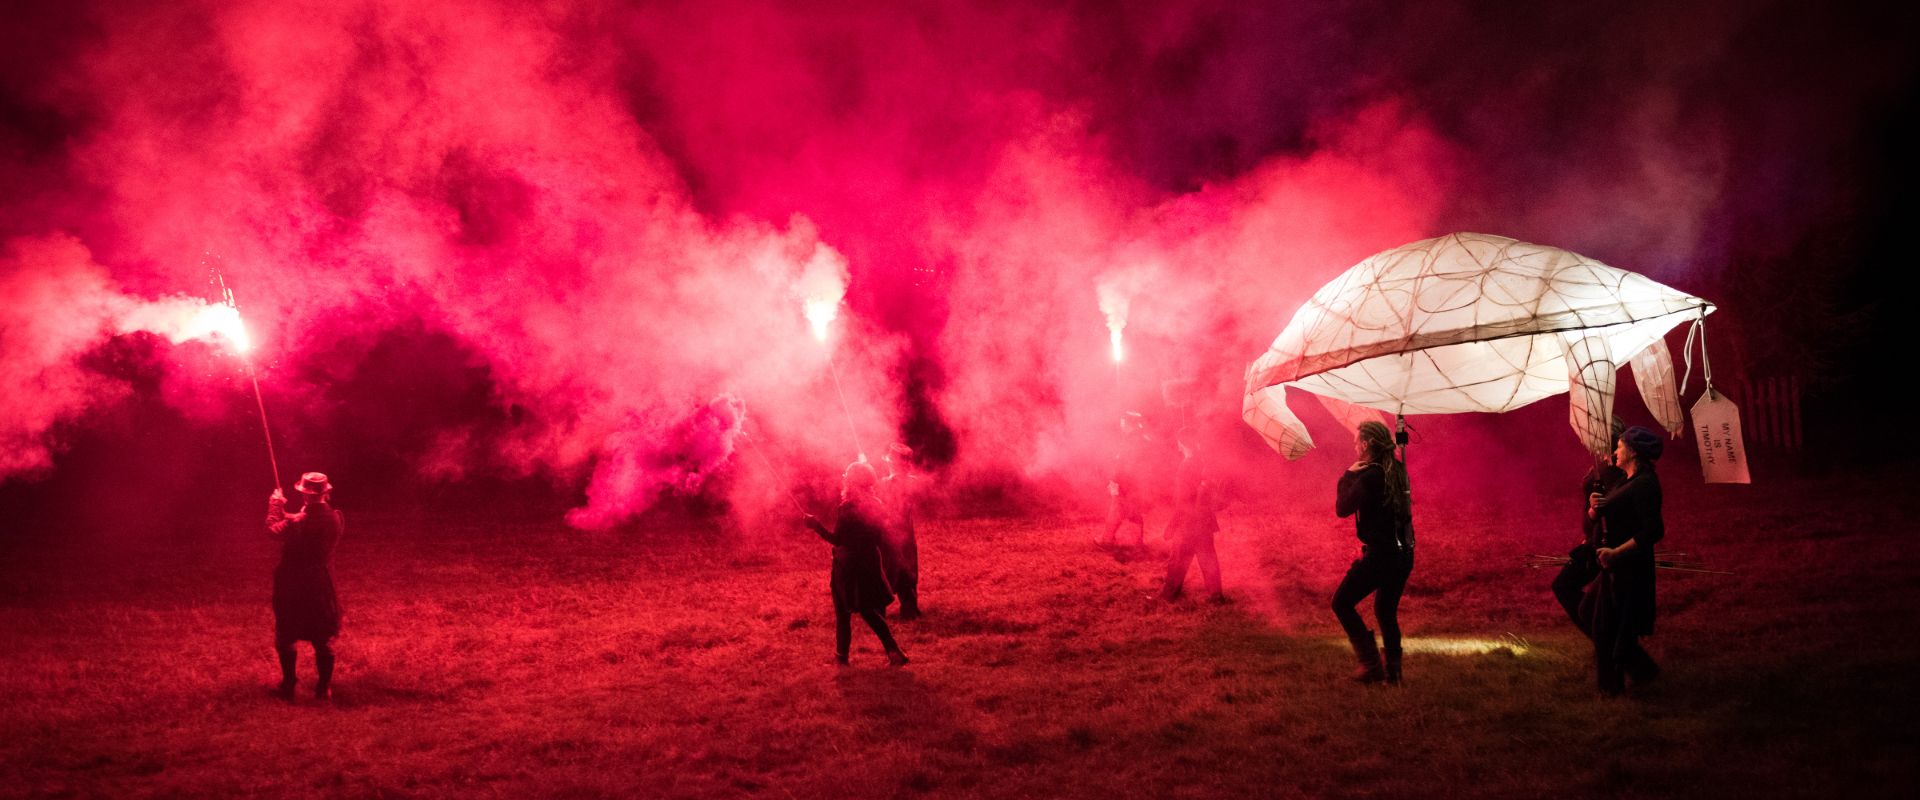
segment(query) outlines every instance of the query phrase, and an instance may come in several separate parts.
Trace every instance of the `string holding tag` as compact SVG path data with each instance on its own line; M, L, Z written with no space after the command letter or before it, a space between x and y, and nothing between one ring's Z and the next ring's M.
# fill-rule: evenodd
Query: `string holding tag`
M1703 367L1704 380L1708 391L1712 388L1712 378L1710 358L1707 351L1706 338L1704 327L1705 317L1704 313L1691 324L1683 349L1683 378L1678 390L1678 395L1683 397L1690 380L1693 363L1693 353L1696 340L1698 341Z
M1689 330L1686 347L1686 374L1680 387L1683 393L1691 371L1694 340L1699 341L1705 387L1702 396L1689 410L1695 434L1704 479L1708 483L1749 484L1751 479L1738 406L1713 388L1710 357L1707 349L1703 315Z

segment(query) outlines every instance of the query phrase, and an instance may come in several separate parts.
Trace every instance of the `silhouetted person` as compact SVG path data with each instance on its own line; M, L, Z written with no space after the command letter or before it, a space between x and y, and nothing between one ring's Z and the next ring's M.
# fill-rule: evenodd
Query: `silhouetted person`
M275 621L275 649L283 676L276 693L284 699L292 700L296 684L296 641L309 641L313 647L318 678L315 688L315 699L328 700L335 660L331 639L339 633L342 615L330 567L333 550L344 531L344 516L329 504L331 486L326 475L318 472L304 473L294 488L306 498L299 513L287 514L285 495L277 488L270 496L266 527L268 534L281 543L281 558L275 570L272 599Z
M1556 599L1576 626L1591 639L1591 627L1580 609L1587 586L1601 573L1594 552L1603 545L1603 520L1588 513L1593 495L1603 495L1625 479L1625 473L1613 464L1612 453L1596 461L1583 479L1581 497L1583 541L1569 552L1569 561L1552 581L1552 590ZM1624 422L1617 416L1612 419L1612 438L1616 443L1625 430Z
M914 620L921 614L918 601L919 565L913 508L922 478L914 468L912 461L913 453L906 445L896 443L890 446L884 460L889 474L880 481L876 495L885 514L881 552L883 569L890 587L899 599L901 620Z
M1136 412L1127 412L1120 420L1122 439L1115 456L1108 486L1110 501L1105 526L1096 540L1097 545L1122 544L1118 531L1132 523L1136 531L1131 547L1144 547L1147 478L1154 455L1154 443L1146 428L1144 418Z
M836 619L836 661L842 665L847 664L851 640L851 617L858 614L872 629L886 650L891 666L903 666L908 660L897 644L881 613L894 601L881 566L880 547L883 534L880 526L881 512L872 492L878 479L872 466L862 461L850 465L843 474L842 497L834 527L830 531L815 515L806 515L805 524L833 546L830 586Z
M1353 562L1332 598L1332 608L1349 639L1360 666L1353 679L1363 683L1400 682L1402 657L1401 633L1397 617L1398 606L1414 563L1414 542L1408 479L1404 463L1396 457L1394 438L1385 425L1372 420L1360 424L1355 441L1356 462L1340 477L1337 485L1336 514L1341 517L1354 516L1357 535L1362 544L1361 558ZM1375 595L1374 608L1385 653L1385 660L1355 606L1370 593Z
M1590 499L1590 516L1604 523L1601 544L1594 553L1602 574L1593 583L1582 606L1594 641L1598 686L1603 693L1618 694L1625 690L1627 677L1639 685L1657 678L1659 667L1639 644L1639 637L1653 633L1655 614L1655 546L1665 537L1661 487L1653 464L1664 452L1663 438L1649 428L1634 426L1617 439L1613 461L1627 477L1611 489Z
M1160 598L1169 602L1179 599L1190 564L1197 559L1211 602L1224 602L1214 536L1218 530L1213 491L1203 463L1197 454L1192 434L1183 430L1177 439L1183 458L1177 472L1175 486L1175 509L1166 529L1170 552L1167 573Z

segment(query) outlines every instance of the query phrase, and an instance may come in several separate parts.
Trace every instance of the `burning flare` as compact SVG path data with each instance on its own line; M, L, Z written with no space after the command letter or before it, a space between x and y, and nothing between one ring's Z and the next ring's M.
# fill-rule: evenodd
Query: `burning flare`
M222 340L243 356L251 349L252 343L236 307L183 296L178 296L149 302L127 302L114 319L115 332L121 334L142 331L162 336L175 344L192 339L209 341Z
M805 301L805 315L811 327L814 337L821 342L826 342L829 325L837 318L839 298L835 297L832 301L811 299Z
M838 317L838 311L847 289L849 274L846 259L830 247L822 244L814 247L795 283L795 292L803 302L804 313L817 340L823 342L827 340L829 325Z
M1130 270L1101 277L1096 287L1099 307L1105 318L1110 337L1112 359L1116 364L1124 361L1123 331L1128 322L1131 298L1138 291L1141 279L1139 270Z

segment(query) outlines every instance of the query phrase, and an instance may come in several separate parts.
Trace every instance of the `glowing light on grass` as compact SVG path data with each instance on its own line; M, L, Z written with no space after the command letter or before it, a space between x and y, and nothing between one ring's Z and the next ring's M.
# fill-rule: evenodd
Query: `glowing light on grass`
M1110 337L1112 360L1116 363L1124 361L1123 336L1124 322L1116 324L1110 320L1108 324Z
M1462 656L1485 655L1505 653L1515 656L1524 656L1532 648L1527 641L1510 633L1500 639L1438 637L1408 637L1403 642L1403 649L1407 652Z

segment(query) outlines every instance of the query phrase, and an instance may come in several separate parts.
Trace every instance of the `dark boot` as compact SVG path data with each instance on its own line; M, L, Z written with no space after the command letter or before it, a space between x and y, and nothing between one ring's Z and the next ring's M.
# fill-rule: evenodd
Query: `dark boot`
M315 658L318 675L318 679L315 689L315 698L322 701L331 699L330 689L335 659L334 654L329 645L315 645Z
M281 680L274 694L284 700L293 701L296 684L296 664L297 654L291 643L284 646L276 645L275 649L281 671Z
M1374 639L1372 631L1367 631L1363 634L1348 636L1355 653L1359 667L1351 680L1364 684L1376 683L1385 679L1386 675L1380 652Z
M1623 670L1634 685L1642 685L1652 682L1659 676L1661 669L1636 642L1621 658Z
M909 661L902 650L895 647L887 650L887 654L889 665L893 667L904 667Z
M334 695L334 650L330 648L313 648L313 666L320 669L321 679L313 687L313 699L318 700L331 700Z
M1402 652L1400 648L1395 647L1384 649L1384 656L1385 679L1387 683L1394 685L1400 684L1402 679Z

